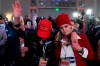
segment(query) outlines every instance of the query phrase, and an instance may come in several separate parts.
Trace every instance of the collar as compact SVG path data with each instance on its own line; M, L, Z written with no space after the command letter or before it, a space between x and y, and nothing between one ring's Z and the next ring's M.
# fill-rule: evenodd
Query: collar
M81 39L82 38L78 35L77 34L77 39Z

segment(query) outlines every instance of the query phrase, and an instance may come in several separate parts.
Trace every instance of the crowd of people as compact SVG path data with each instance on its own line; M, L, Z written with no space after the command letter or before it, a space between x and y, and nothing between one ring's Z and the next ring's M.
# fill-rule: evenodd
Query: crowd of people
M22 13L21 8L19 5L18 1L16 0L16 2L17 3L13 4L14 16L14 20L13 22L5 21L5 19L1 14L0 17L0 66L99 66L100 64L100 26L98 26L94 27L92 33L89 35L88 35L81 29L79 29L80 25L79 23L72 19L71 19L69 15L64 13L63 14L59 14L55 19L52 19L49 15L49 18L43 18L37 17L36 21L37 25L34 29L34 24L31 19L28 18L28 16L25 16L25 19L22 19L21 13Z
M55 20L55 24L56 28L53 27L53 22L52 24L51 20L44 18L46 19L42 19L38 20L39 22L37 28L33 29L32 25L33 25L31 20L30 19L26 19L24 22L24 25L20 19L18 18L17 17L15 22L11 22L5 23L4 19L1 14L0 17L0 37L1 35L0 44L0 64L1 64L0 66L6 65L7 66L12 66L10 65L17 66L41 66L43 63L44 65L45 66L52 66L50 65L57 66L63 66L64 64L68 66L78 66L82 65L84 66L88 65L92 64L91 65L99 63L100 58L98 53L100 50L96 50L99 49L100 49L99 44L100 43L99 36L100 38L99 34L100 32L98 31L99 29L99 27L97 31L92 31L97 33L95 34L95 33L90 36L92 41L92 42L89 41L85 33L82 33L82 32L78 30L79 24L74 22L69 16L68 14L59 14ZM96 37L92 35L95 35L97 36L97 39L93 37Z

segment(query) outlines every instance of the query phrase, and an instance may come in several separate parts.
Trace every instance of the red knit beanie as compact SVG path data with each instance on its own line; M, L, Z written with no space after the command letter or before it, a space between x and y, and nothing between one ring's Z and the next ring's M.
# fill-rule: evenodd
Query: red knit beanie
M56 19L56 23L58 27L58 29L61 25L65 24L67 24L71 25L71 22L68 14L62 14L58 15Z

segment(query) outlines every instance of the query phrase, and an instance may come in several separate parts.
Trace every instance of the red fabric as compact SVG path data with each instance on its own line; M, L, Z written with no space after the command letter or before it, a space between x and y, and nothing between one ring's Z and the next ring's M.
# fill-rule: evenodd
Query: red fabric
M71 22L68 14L61 14L57 16L56 21L57 26L59 27L64 24L70 24L71 26Z
M93 51L87 38L85 34L80 34L78 35L82 38L78 40L79 43L81 47L83 47L87 48L88 52L88 55L86 59L90 60L94 60L95 58ZM85 60L84 59L78 52L73 50L75 56L76 62L76 66L86 66ZM60 59L61 45L61 43L58 49L57 47L55 50L56 61L59 63Z
M51 31L52 27L52 23L48 20L46 19L42 20L41 20L39 24L37 33L38 37L45 39L49 38Z
M98 60L100 63L100 49L97 51L99 51L98 56Z

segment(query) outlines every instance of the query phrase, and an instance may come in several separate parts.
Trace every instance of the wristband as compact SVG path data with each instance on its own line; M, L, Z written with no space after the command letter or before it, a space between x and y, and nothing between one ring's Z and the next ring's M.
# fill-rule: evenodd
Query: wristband
M83 56L84 51L83 47L80 52L79 50L78 52L81 53Z

